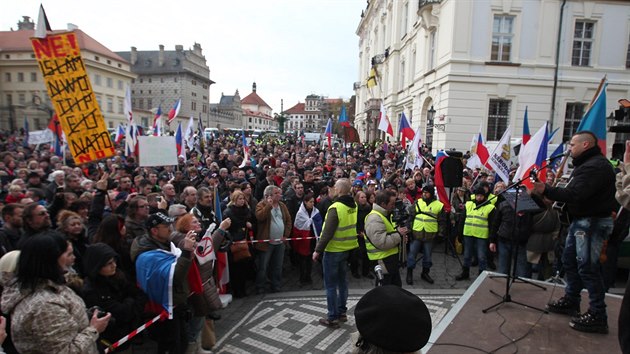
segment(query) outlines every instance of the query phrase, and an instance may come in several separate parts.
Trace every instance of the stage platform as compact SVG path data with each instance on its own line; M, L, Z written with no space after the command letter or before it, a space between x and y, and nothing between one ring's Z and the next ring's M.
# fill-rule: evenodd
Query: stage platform
M621 352L617 338L618 328L617 323L622 297L617 295L606 294L609 334L593 334L576 331L569 327L570 316L542 312L512 302L503 304L485 313L481 311L499 302L501 298L491 294L490 290L502 295L505 293L505 278L494 278L495 273L483 272L433 330L429 343L422 349L423 353L515 353L601 353L612 354ZM535 286L517 281L512 286L510 292L512 300L542 309L552 299L556 299L564 294L564 286L541 282L531 281L546 287L545 291ZM582 311L586 311L588 304L588 293L582 291Z

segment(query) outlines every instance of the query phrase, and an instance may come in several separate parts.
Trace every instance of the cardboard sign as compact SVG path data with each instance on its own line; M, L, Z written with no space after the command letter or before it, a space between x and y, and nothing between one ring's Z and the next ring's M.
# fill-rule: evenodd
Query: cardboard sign
M85 163L115 155L115 149L111 139L94 93L81 56L76 34L72 32L50 34L44 38L31 38L31 43L46 85L48 93L67 140L69 149L76 163Z
M175 137L171 136L138 136L139 152L139 165L143 167L164 166L168 166L177 165L178 162L177 157L177 151Z
M54 141L53 131L46 129L45 130L29 131L28 133L29 135L28 140L29 144L34 145L48 143Z

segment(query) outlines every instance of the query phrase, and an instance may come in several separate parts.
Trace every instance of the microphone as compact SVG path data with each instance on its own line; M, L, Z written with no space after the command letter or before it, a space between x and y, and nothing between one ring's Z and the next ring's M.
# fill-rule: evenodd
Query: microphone
M555 155L550 157L545 160L548 163L553 161L559 158L565 157L570 155L570 150L567 149L567 150L560 154Z
M375 273L376 273L377 279L380 282L384 281L383 280L383 271L381 266L380 265L376 265L374 269Z

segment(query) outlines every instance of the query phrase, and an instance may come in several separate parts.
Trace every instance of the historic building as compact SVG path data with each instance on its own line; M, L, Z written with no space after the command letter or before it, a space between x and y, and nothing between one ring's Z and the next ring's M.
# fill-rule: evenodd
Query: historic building
M191 116L196 120L201 118L204 126L212 126L209 101L210 85L214 83L210 78L210 70L208 66L200 44L194 43L193 48L185 51L183 45L176 45L174 50L165 50L164 45L159 45L158 50L148 51L140 51L135 47L131 47L131 51L116 52L131 64L131 71L138 76L131 84L133 109L144 110L149 110L155 113L160 106L165 118L170 110L179 99L181 99L181 107L178 115L170 125L170 130L175 130L179 121L185 126ZM143 116L135 122L146 127L151 127L153 123L153 115Z
M250 129L268 131L278 131L278 125L272 114L272 109L257 93L257 87L255 81L252 86L252 92L240 100L241 104L243 121L243 127L246 129Z
M234 128L240 129L244 127L243 118L243 114L239 92L237 89L234 95L225 95L222 93L219 103L214 104L210 104L210 116L209 123L206 127L219 129Z
M304 103L298 103L284 112L288 119L284 126L287 132L311 132L324 133L328 118L338 119L343 100L340 98L333 99L318 95L312 94L306 96Z
M363 12L356 32L359 37L359 81L354 84L356 96L356 125L365 139L372 140L383 135L377 129L380 105L382 101L396 133L398 129L400 115L404 112L414 129L420 127L423 141L433 149L454 148L465 151L470 149L471 136L481 128L485 140L499 140L509 125L514 137L520 137L526 108L532 134L547 120L553 129L560 129L553 139L555 143L568 140L577 127L601 80L606 75L608 80L607 111L611 112L618 107L617 99L629 97L630 68L629 24L630 2L618 0L597 1L567 0L491 0L469 1L443 0L371 0ZM614 134L608 134L609 150Z
M54 111L32 48L30 39L33 35L35 24L27 15L18 24L18 29L14 31L0 31L0 130L14 130L23 127L25 117L29 122L29 129L34 130L45 129ZM95 94L108 128L113 129L120 123L124 123L123 104L126 89L136 76L130 70L128 61L112 51L72 24L67 29L76 33L82 57Z

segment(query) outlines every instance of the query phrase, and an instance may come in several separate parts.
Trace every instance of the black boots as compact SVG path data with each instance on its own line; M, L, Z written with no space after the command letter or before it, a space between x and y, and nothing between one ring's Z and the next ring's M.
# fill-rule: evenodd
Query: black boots
M462 269L462 273L454 278L458 281L465 280L470 280L469 267L463 267Z
M421 274L421 278L430 284L434 284L434 281L429 274L430 269L424 268Z
M413 269L409 268L407 268L406 280L406 284L409 285L413 285Z

